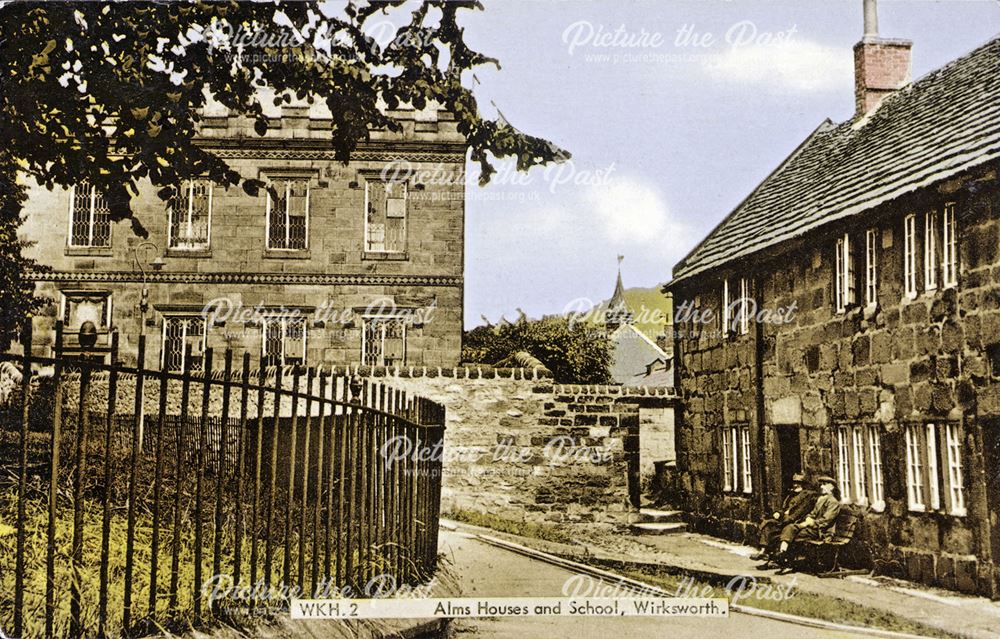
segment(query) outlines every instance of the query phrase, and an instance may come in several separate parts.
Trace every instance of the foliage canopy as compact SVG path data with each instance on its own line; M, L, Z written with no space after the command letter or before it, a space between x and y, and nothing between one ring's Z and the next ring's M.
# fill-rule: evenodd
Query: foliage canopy
M463 361L505 366L511 364L516 353L525 352L541 361L552 373L556 381L563 383L609 383L612 358L610 344L603 334L585 323L572 321L563 317L550 317L539 320L522 319L514 323L505 323L498 326L481 326L467 332L464 339Z
M400 129L384 111L408 104L418 109L434 104L453 113L484 184L494 174L492 159L514 158L520 171L569 157L548 141L519 132L502 118L483 118L471 87L474 69L497 61L467 46L459 18L462 11L483 9L477 0L378 1L348 0L340 11L315 2L198 2L109 2L9 3L0 8L0 145L0 184L4 189L4 220L16 223L23 190L14 177L21 171L49 189L88 181L106 195L113 220L131 219L137 235L145 232L131 216L130 201L142 180L150 181L164 201L184 179L206 176L223 187L239 186L253 196L265 185L253 176L243 176L196 140L203 109L210 98L235 113L252 118L257 136L269 129L261 96L273 96L275 106L298 100L323 102L331 111L330 142L337 158L345 163L374 128ZM0 270L15 289L30 293L30 283L19 279L26 265L10 257L12 244L4 230ZM4 320L31 312L25 305L4 295Z

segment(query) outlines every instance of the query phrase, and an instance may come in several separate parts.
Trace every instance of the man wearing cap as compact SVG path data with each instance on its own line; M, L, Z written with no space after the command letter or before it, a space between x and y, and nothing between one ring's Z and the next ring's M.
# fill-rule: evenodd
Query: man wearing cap
M821 493L812 510L803 521L786 525L782 530L780 537L781 542L778 554L776 558L777 563L786 563L789 544L796 540L829 540L835 533L836 521L841 509L840 496L837 488L835 479L827 475L822 475L816 479Z
M753 559L764 559L773 554L776 549L782 529L788 525L802 521L812 510L816 502L817 494L806 486L804 473L795 473L792 477L790 492L783 501L780 511L773 512L771 517L763 519L759 526L759 546L762 551L751 557Z

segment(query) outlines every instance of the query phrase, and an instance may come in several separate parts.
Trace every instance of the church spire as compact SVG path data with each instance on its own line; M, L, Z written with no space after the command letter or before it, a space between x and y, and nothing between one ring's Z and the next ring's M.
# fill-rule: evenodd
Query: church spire
M607 331L610 332L616 329L623 324L631 324L634 320L632 313L625 299L624 290L621 274L621 264L624 258L624 255L618 255L618 271L616 285L612 296L608 303L608 309L605 321Z

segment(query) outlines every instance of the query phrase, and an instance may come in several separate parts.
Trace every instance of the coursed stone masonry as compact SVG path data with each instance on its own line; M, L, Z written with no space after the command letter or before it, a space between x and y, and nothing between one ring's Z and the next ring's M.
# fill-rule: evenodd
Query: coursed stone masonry
M837 472L837 426L860 424L880 428L885 510L867 508L852 560L883 572L953 589L1000 596L1000 526L997 519L1000 500L995 466L1000 458L1000 287L1000 192L995 165L915 193L849 224L832 225L782 249L780 255L733 266L736 270L673 288L677 303L699 300L702 307L718 311L722 276L750 277L757 308L780 308L795 303L797 311L789 324L755 323L747 335L721 338L717 325L702 326L690 321L677 325L676 345L683 413L678 420L678 490L698 529L742 541L751 540L757 520L780 503L782 490L779 428L795 428L802 469L812 475ZM948 422L960 423L965 515L910 510L907 499L906 449L903 432L907 423ZM910 213L941 209L946 202L957 203L960 265L957 287L922 290L911 300L903 292L903 217ZM835 239L850 231L863 251L865 229L874 227L878 235L878 306L874 310L857 307L835 314L833 296ZM721 428L733 424L749 424L754 492L746 494L723 491ZM863 268L864 253L857 254L856 268ZM922 254L917 255L916 270L922 274ZM949 470L939 463L939 478Z
M127 363L135 362L139 334L146 334L148 363L160 362L164 315L198 313L214 299L225 298L234 308L295 309L306 318L306 362L311 365L360 363L363 320L341 321L345 310L361 316L374 302L408 312L423 311L426 317L407 326L405 364L416 366L453 366L460 360L463 307L465 144L448 112L399 109L388 113L402 124L402 132L374 131L346 165L337 160L329 146L329 116L299 107L287 107L272 119L266 136L259 138L247 118L214 114L205 118L200 136L203 145L222 156L245 178L293 175L309 177L307 248L300 250L270 251L266 246L267 194L252 197L239 188L212 187L209 249L189 251L168 248L167 207L150 184L144 182L131 203L136 223L149 234L143 239L133 233L129 220L112 224L110 248L69 246L71 190L30 187L21 237L32 243L25 252L52 270L33 274L39 294L49 302L34 320L35 351L47 356L54 342L54 323L63 310L62 293L111 294L111 325L120 331L122 356ZM388 168L391 175L409 177L405 215L406 243L402 253L380 254L365 251L365 176L380 175ZM262 352L261 323L235 316L207 328L206 346L218 351L232 347L238 360L245 350L257 361ZM149 309L143 321L138 309L144 287L148 289ZM139 265L134 251L144 240L154 243L159 252L139 251ZM428 183L420 175L453 175L456 180ZM102 332L97 345L107 347L107 335ZM159 269L151 265L154 257L163 261ZM67 334L79 327L67 326Z

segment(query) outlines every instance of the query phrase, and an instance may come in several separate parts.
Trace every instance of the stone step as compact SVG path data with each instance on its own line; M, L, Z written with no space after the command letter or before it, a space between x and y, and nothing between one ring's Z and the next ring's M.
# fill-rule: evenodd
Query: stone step
M667 510L652 508L640 508L640 519L644 522L677 522L681 521L682 511L676 510Z
M662 535L679 533L687 531L687 524L680 522L647 522L631 524L630 529L633 534L644 535Z

